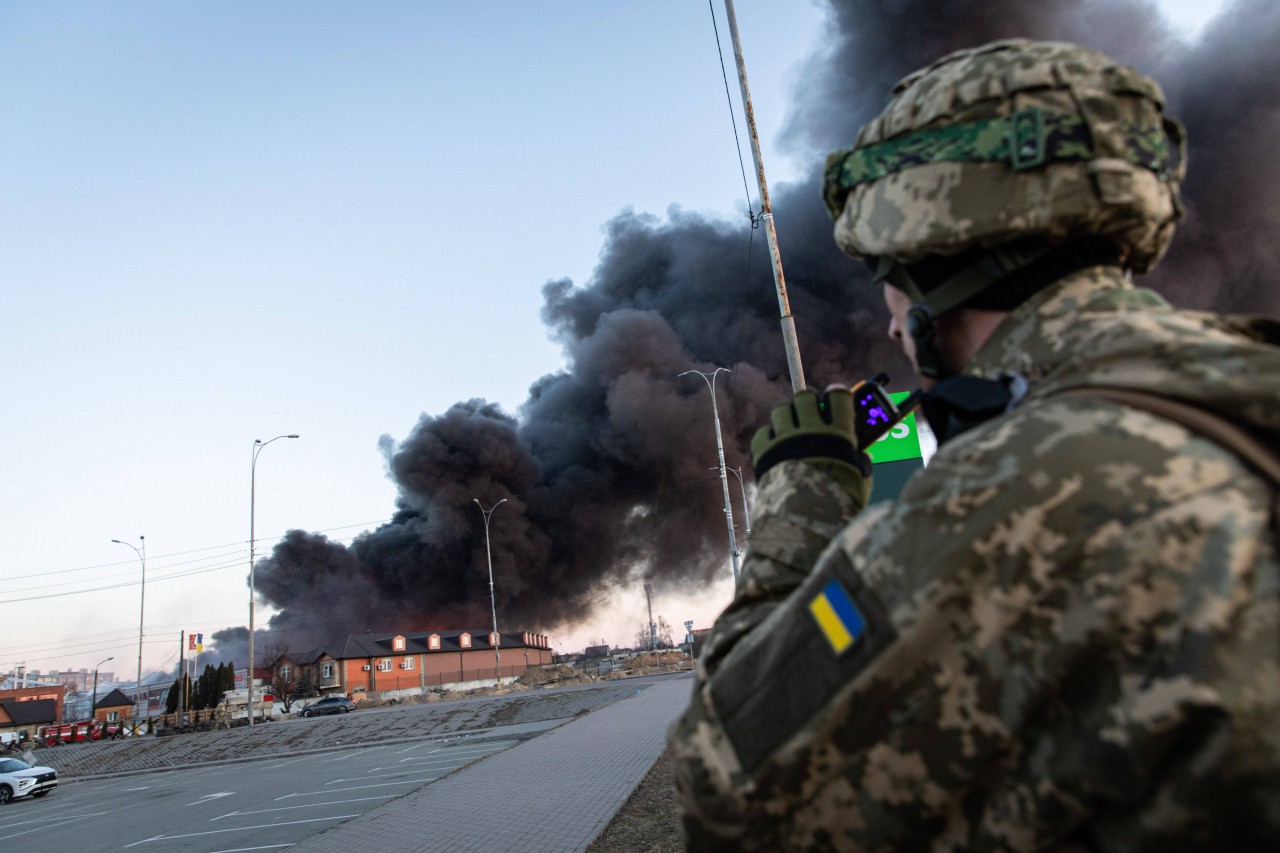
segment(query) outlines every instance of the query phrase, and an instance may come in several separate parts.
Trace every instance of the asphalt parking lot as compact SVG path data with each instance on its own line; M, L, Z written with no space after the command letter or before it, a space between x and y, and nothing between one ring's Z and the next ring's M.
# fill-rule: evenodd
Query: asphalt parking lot
M49 853L131 850L190 853L292 846L331 826L357 817L472 763L520 743L522 738L494 737L420 741L416 743L359 747L249 763L216 765L169 772L155 771L110 779L102 778L63 786L47 798L20 800L5 808L0 826L0 850Z
M635 691L625 682L612 682L605 685L560 688L416 705L401 705L309 719L287 718L274 722L226 730L159 737L149 736L113 741L66 745L35 750L35 761L58 769L60 781L189 766L195 764L270 758L359 744L376 745L400 743L465 733L474 736L493 728L567 719L609 704Z
M0 813L0 851L19 853L125 850L213 853L291 848L299 853L348 853L352 849L427 851L582 851L603 830L664 749L666 728L688 701L690 673L679 672L614 682L426 705L404 706L214 732L58 747L37 751L37 760L59 769L61 786L50 797L16 802Z

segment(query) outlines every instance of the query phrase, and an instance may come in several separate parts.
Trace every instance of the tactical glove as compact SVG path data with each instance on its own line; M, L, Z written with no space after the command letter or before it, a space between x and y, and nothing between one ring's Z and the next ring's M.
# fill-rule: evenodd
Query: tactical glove
M770 425L762 428L755 434L751 446L752 459L757 483L771 467L785 460L800 460L819 468L830 476L853 497L859 508L866 506L871 490L871 461L859 448L855 437L853 396L849 390L837 389L820 395L810 390L801 391L788 403L777 406L772 410Z

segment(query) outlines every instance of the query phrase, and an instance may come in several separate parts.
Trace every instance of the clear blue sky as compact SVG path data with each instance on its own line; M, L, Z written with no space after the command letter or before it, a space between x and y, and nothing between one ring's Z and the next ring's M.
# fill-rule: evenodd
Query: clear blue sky
M391 516L395 499L378 448L379 436L405 437L421 413L439 413L462 398L485 397L515 411L532 381L562 364L538 317L547 279L587 280L601 244L600 226L626 206L661 215L672 205L737 218L746 204L707 3L559 0L540 3L0 2L0 396L5 401L0 458L0 670L95 666L131 679L137 666L138 557L111 539L147 538L145 670L168 664L182 629L205 632L246 623L250 456L253 439L301 433L264 450L257 468L257 531L261 555L290 527L345 540ZM822 13L810 4L741 0L736 4L770 181L781 182L802 169L774 147L800 61L821 45ZM596 637L627 644L643 617L632 600L617 620L554 639L568 651ZM654 604L673 626L696 616L702 624L728 600L725 594L695 614L683 603ZM1217 3L1167 3L1189 28L1204 22ZM738 100L721 1L715 1L735 105Z

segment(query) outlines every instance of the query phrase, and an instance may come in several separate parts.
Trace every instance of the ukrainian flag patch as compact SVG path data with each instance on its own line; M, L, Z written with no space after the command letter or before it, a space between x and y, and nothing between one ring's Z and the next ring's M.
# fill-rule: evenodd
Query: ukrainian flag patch
M838 580L832 579L809 604L809 611L836 654L840 655L853 646L865 630L865 620L848 594Z

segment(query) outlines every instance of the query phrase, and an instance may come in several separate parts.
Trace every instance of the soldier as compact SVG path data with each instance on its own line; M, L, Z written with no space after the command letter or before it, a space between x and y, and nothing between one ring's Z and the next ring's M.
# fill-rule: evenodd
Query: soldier
M891 314L890 328L928 388L923 406L940 448L894 502L866 507L870 467L853 434L854 405L848 391L804 392L776 410L751 444L759 491L753 535L734 600L714 626L699 662L692 704L671 731L672 754L690 850L1079 850L1280 849L1280 500L1280 323L1180 311L1130 281L1161 259L1179 217L1184 141L1156 83L1096 52L1067 44L1010 40L952 54L899 82L886 109L860 131L854 147L830 156L823 190L841 248L871 265Z

